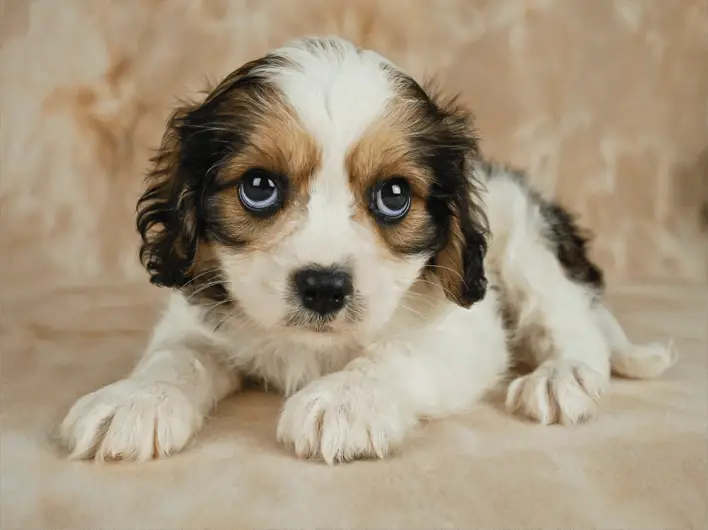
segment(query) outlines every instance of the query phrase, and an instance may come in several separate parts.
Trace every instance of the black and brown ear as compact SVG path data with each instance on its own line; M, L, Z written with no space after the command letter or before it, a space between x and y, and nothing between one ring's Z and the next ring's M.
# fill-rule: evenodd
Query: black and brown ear
M484 263L487 247L486 232L484 224L467 200L461 196L451 200L449 207L449 221L447 237L444 246L433 258L431 266L446 294L450 300L463 307L468 307L480 300L485 296L487 285ZM462 194L467 190L460 190Z
M238 127L229 123L227 128L219 98L225 92L221 85L200 104L184 104L175 110L168 120L161 144L156 155L151 159L152 167L146 178L147 187L137 204L137 228L141 236L140 259L150 275L151 282L160 286L181 288L194 277L200 250L200 241L206 239L206 225L207 221L202 203L207 196L220 164L224 163L241 133Z
M480 195L480 183L476 180L472 165L478 156L478 146L472 123L473 117L453 99L448 101L436 100L429 94L435 126L425 139L428 162L433 171L434 178L427 204L428 210L438 228L437 249L429 265L429 272L435 275L450 300L463 307L468 307L485 297L487 283L484 266L484 260L487 250L487 220Z
M159 150L151 160L153 166L146 179L147 188L137 203L137 227L141 236L140 259L150 275L151 282L159 286L180 287L189 281L195 262L200 228L199 219L196 176L190 173L189 162L186 158L188 137L184 127L192 107L185 106L176 110L169 119Z
M152 160L152 168L147 177L147 189L137 203L137 227L142 239L140 257L154 284L169 287L182 287L191 280L200 257L200 240L208 240L213 223L202 206L215 180L220 168L245 140L249 127L248 98L238 96L250 93L256 101L266 89L259 74L253 72L260 66L277 63L278 57L267 56L261 59L247 63L224 79L198 104L183 104L170 117L157 154Z

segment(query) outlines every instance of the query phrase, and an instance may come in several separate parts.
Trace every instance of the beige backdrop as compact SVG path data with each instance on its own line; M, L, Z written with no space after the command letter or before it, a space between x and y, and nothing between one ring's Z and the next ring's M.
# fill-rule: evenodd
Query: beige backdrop
M1 351L0 524L2 528L466 528L708 528L706 517L706 318L705 261L706 239L700 223L708 224L708 129L706 122L708 83L705 0L34 0L2 0L0 54L0 347ZM273 47L304 33L334 32L381 51L414 73L435 73L474 108L487 155L531 170L538 185L563 197L597 233L595 253L615 284L609 298L633 340L674 340L682 358L678 365L654 383L616 380L597 420L569 430L529 425L486 404L468 414L426 425L399 457L332 468L296 459L274 441L280 399L256 391L224 401L189 450L168 460L133 466L106 466L67 462L48 445L49 432L77 398L129 373L147 340L159 302L137 262L134 208L150 151L159 140L165 118L174 102ZM677 280L692 282L680 287L658 285Z
M157 144L165 117L176 99L202 88L204 78L214 79L291 38L308 33L334 32L382 52L414 73L437 74L451 91L459 91L476 113L485 152L494 159L529 169L541 187L564 198L597 233L594 252L614 282L701 280L705 277L705 241L699 233L708 172L706 101L708 90L705 1L701 0L159 0L7 0L2 2L2 86L1 187L3 284L66 284L145 278L136 261L133 211L150 149Z

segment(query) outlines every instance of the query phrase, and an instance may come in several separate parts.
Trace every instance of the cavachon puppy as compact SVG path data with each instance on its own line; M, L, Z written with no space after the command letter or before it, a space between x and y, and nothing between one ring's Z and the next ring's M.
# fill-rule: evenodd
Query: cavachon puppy
M506 409L542 423L571 424L594 415L613 372L630 377L657 377L674 362L671 347L633 345L603 302L603 276L586 254L586 237L567 210L530 189L524 175L484 161L479 153L470 115L452 99L441 99L382 56L335 37L302 38L246 64L224 79L203 101L178 108L172 115L138 207L137 226L142 237L141 258L154 284L172 289L169 301L140 362L129 376L79 399L58 428L58 437L74 458L145 460L183 450L217 402L240 388L245 378L256 379L287 396L277 426L277 438L301 456L324 459L327 463L385 455L399 447L421 419L439 418L464 411L504 379L512 362L529 364L533 370L508 384Z

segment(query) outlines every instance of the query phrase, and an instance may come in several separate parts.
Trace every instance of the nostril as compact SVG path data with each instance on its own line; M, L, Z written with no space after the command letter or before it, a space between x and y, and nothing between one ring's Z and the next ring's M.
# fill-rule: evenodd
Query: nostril
M340 270L312 268L299 271L294 275L293 282L302 304L306 308L321 314L325 314L337 312L344 306L347 296L351 294L353 290L351 276L347 273Z
M307 289L303 294L303 296L306 300L311 301L315 299L317 295L317 291L313 289Z

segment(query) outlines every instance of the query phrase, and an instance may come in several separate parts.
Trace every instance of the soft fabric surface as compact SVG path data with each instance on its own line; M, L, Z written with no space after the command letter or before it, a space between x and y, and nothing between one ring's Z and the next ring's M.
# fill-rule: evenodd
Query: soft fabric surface
M321 463L297 460L275 442L275 423L281 399L255 390L223 402L188 452L166 460L142 464L100 464L65 461L48 442L49 430L78 396L114 380L131 368L159 305L143 286L126 284L3 296L2 481L2 528L287 528L298 527L479 528L483 527L706 528L706 300L701 288L631 289L613 299L633 338L651 340L674 336L682 356L680 363L656 382L615 381L596 421L570 428L536 426L508 416L493 403L483 404L465 416L426 424L401 454L384 461L367 461L331 467Z
M132 365L159 306L143 285L124 284L40 292L4 293L2 328L2 528L301 528L305 527L454 528L492 527L639 528L707 528L706 427L708 400L706 393L706 308L704 288L683 287L619 290L612 300L633 338L653 341L675 336L682 360L657 382L615 381L596 421L570 428L536 426L506 415L493 403L485 403L464 416L425 424L401 454L384 461L366 461L330 467L322 463L297 460L275 442L275 424L281 399L255 390L230 398L220 406L194 444L186 452L169 459L142 464L99 464L67 461L48 444L49 430L77 397L123 375Z
M0 340L1 368L0 525L4 528L242 528L353 527L420 528L443 527L708 528L706 509L707 344L705 234L708 162L705 104L708 85L705 1L699 0L209 0L0 0ZM50 431L76 398L126 374L142 350L163 294L150 286L137 260L134 209L149 156L159 140L167 114L175 102L271 48L306 33L335 33L385 54L415 75L431 72L475 110L484 152L497 160L530 169L535 184L572 207L597 235L592 254L608 273L612 301L635 341L675 339L682 359L656 382L615 381L597 421L571 428L535 426L508 416L491 402L464 416L424 425L402 454L381 462L362 462L334 467L297 460L274 442L279 397L252 391L224 402L187 453L141 466L68 462L48 444Z

